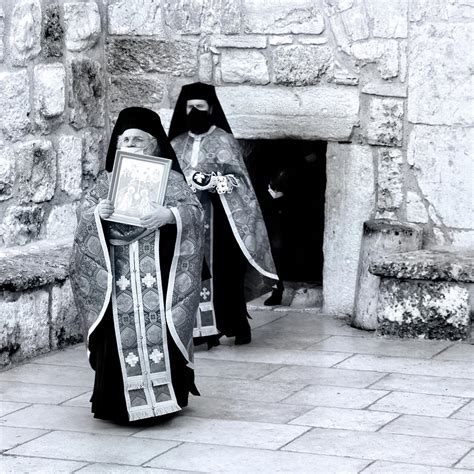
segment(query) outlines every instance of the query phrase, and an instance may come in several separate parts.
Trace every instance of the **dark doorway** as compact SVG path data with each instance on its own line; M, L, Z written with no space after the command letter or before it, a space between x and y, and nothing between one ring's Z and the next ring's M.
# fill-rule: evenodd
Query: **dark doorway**
M324 211L326 178L326 153L327 143L323 141L279 140L240 140L245 162L263 212L269 235L277 271L281 280L322 285L323 259ZM269 190L269 185L273 194Z

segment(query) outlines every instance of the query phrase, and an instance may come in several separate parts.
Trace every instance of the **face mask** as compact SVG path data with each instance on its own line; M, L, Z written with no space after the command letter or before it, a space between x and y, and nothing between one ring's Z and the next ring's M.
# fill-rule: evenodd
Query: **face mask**
M207 132L211 126L210 115L208 111L203 111L196 109L198 108L193 107L190 112L187 116L187 121L188 129L193 133L197 134L201 134Z

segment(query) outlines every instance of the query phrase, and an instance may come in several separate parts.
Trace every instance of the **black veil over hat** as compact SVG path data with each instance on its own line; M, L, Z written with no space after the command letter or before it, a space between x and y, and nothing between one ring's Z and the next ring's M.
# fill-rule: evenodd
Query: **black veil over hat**
M187 100L202 99L206 100L212 109L210 119L212 124L224 130L229 133L232 133L231 129L216 94L214 86L206 84L200 82L196 82L183 86L177 101L173 114L168 135L170 140L183 133L188 131L186 108Z
M125 131L132 128L141 130L151 135L157 140L158 148L158 155L165 158L172 160L172 169L183 174L173 149L167 136L162 126L160 118L155 112L149 109L140 107L129 107L120 112L111 135L109 146L106 158L106 171L112 171L117 149L117 141L119 136Z

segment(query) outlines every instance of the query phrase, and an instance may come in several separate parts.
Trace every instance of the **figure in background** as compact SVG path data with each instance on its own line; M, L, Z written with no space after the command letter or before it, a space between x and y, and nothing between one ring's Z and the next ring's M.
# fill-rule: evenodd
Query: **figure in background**
M202 283L200 309L195 330L195 337L205 337L195 342L207 341L209 347L218 344L219 335L234 336L236 345L251 343L251 334L244 292L244 279L248 262L261 274L272 279L277 279L265 223L237 142L232 133L213 86L200 83L193 83L183 87L176 104L170 127L169 136L189 186L196 194L204 209L205 215L205 257L212 277Z
M99 175L95 186L85 198L78 212L78 225L75 237L71 265L71 277L77 308L87 327L87 339L90 364L95 371L95 382L91 400L94 417L124 422L150 418L178 411L188 403L188 393L198 395L194 382L192 334L201 288L203 220L202 208L197 198L189 189L157 114L147 109L132 107L120 112L112 134L106 159L106 171ZM173 161L163 206L156 204L151 212L141 218L142 227L121 224L105 220L114 212L113 204L107 198L109 186L109 175L112 171L117 148L144 154L165 157Z

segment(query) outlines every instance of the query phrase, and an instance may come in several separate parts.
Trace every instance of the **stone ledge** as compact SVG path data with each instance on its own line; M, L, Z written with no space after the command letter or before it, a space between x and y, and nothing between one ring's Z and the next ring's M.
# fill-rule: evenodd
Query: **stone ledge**
M4 291L22 291L43 286L57 282L65 281L68 277L69 273L69 259L72 243L70 239L64 239L51 242L47 241L41 241L31 244L19 247L13 247L0 250L0 289Z
M419 250L414 251L375 257L369 266L369 270L372 274L380 276L401 279L425 280L440 281L451 281L467 283L474 283L474 253L467 253L453 252L437 250Z

